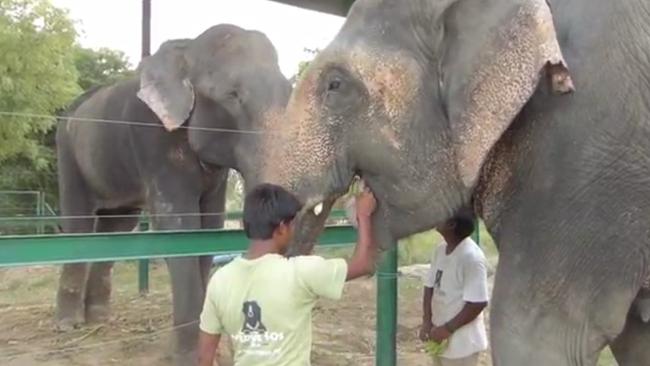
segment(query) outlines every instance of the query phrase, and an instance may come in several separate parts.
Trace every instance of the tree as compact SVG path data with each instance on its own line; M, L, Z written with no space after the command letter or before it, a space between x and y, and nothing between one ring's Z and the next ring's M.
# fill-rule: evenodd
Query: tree
M291 76L290 82L295 85L297 81L303 74L310 64L311 60L307 61L300 61L298 65L298 70L296 74L292 77ZM304 51L308 53L313 55L314 57L321 51L318 49L314 49L304 48Z
M238 172L233 169L232 168L229 172L227 192L226 199L226 211L229 212L242 211L243 209L244 186L244 182L241 176Z
M119 80L133 75L134 73L130 65L126 56L123 52L106 48L101 48L96 50L85 48L78 46L75 51L75 65L79 74L78 83L81 88L85 91L96 86L109 84Z
M48 163L47 152L42 149L38 139L53 126L54 120L50 118L34 118L23 114L51 115L64 106L80 91L76 82L77 72L74 65L73 54L76 31L66 12L55 7L48 0L0 0L0 80L0 112L16 113L20 115L0 114L0 163L10 158L25 157L35 169L45 169Z
M58 195L54 138L55 133L54 118L31 118L21 114L59 115L74 98L82 92L95 86L108 84L134 74L125 55L121 52L104 48L96 50L80 47L75 41L77 34L66 12L54 7L46 0L0 0L0 91L0 112L16 112L17 115L0 115L0 190L33 190L45 192L48 202L56 205Z

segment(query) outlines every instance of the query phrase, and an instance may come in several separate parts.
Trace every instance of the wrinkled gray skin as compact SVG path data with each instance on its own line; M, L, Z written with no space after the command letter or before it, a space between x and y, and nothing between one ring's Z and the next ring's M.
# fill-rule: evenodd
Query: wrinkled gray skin
M215 131L210 129L259 131L286 106L292 88L279 69L275 48L264 34L225 24L212 27L193 40L174 40L164 43L156 53L142 62L136 78L93 90L76 100L68 115L73 117L139 122L138 126L69 120L59 123L57 132L61 216L99 215L100 219L69 219L62 222L63 231L67 233L130 231L137 225L137 217L110 218L105 215L138 214L143 208L153 214L152 225L155 230L218 228L223 226L223 217L219 215L199 216L195 213L224 213L225 195L228 168L237 169L245 178L254 173L261 134ZM56 320L61 328L70 328L86 321L104 320L108 316L112 263L64 265L57 297ZM172 282L174 326L197 321L202 305L212 257L167 259ZM196 323L181 327L176 333L178 363L187 365L195 347L199 327Z
M378 198L378 212L373 216L376 240L385 248L399 238L434 227L470 203L484 220L501 249L491 310L491 341L495 366L594 365L600 350L610 343L621 365L650 365L650 325L640 321L646 301L634 301L648 274L650 242L650 64L650 3L638 0L550 0L552 18L545 0L415 0L411 1L359 0L354 4L340 33L311 65L292 93L283 130L285 140L268 141L263 180L287 185L307 204L299 218L297 243L312 243L334 199L345 192L354 174L362 176ZM323 200L326 208L318 218L309 210ZM297 252L310 249L296 246Z

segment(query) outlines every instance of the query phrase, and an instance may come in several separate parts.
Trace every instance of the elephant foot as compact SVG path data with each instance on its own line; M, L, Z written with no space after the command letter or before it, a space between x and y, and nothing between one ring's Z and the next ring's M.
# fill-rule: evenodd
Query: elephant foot
M88 269L88 265L81 263L76 264L65 264L62 269L56 299L55 327L60 331L68 331L76 328L85 323L85 314L84 310L85 306L84 300L86 289L85 283L87 279Z
M58 331L66 332L77 328L85 323L84 303L80 299L77 293L61 291L59 293L55 317L55 326Z
M100 304L95 304L93 305L87 305L86 310L85 319L86 317L86 322L91 323L104 323L108 321L110 316L110 308L108 305Z
M67 315L57 315L55 322L55 329L60 332L68 332L78 328L85 322L85 318L81 312L78 312L73 314Z

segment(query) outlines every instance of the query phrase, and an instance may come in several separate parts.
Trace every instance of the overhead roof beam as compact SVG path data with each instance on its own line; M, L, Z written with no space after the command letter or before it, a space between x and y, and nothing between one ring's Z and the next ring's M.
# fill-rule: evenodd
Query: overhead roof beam
M277 2L299 7L306 9L322 12L345 17L354 0L270 0Z

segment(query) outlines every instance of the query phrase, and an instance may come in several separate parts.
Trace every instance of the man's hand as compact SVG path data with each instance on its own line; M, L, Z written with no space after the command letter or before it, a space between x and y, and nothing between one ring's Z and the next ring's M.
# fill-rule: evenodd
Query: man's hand
M372 274L375 270L375 265L377 248L372 236L372 225L370 217L376 208L376 201L372 192L367 188L356 198L356 211L358 234L357 244L353 256L348 262L348 272L346 278L347 281L366 275Z
M376 200L373 193L366 187L356 198L356 213L358 218L365 217L370 217L376 209Z
M419 338L422 342L426 342L430 339L431 329L432 331L433 325L429 322L425 322L420 326Z
M452 334L443 326L441 327L433 327L430 332L430 339L434 340L435 342L440 343L444 340L449 338Z

